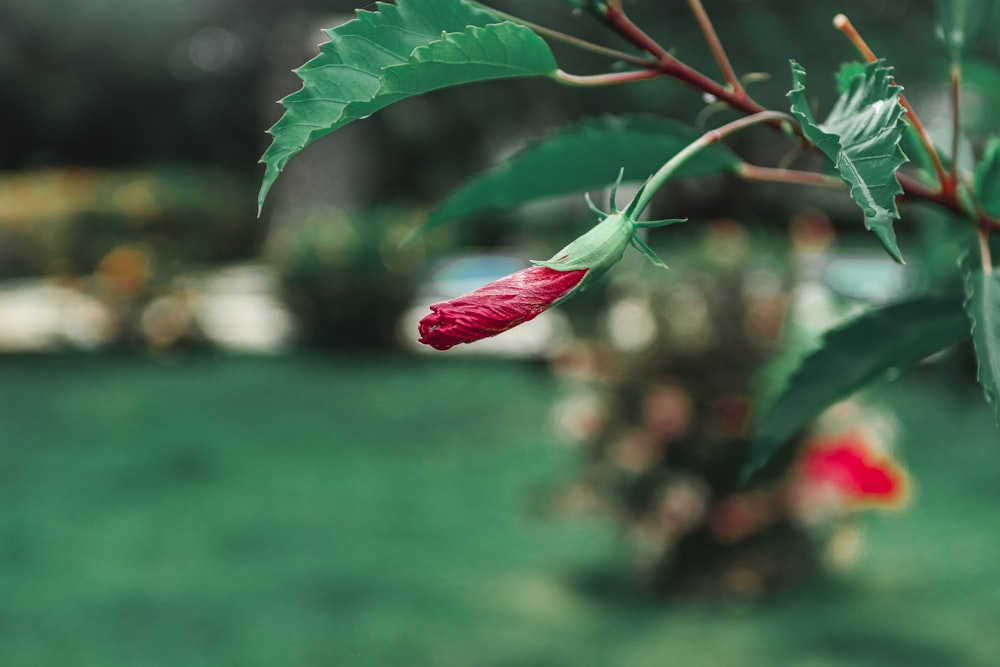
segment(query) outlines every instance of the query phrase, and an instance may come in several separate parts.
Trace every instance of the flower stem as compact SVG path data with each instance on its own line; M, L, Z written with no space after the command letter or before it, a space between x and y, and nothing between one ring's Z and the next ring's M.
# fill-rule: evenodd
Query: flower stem
M552 75L555 80L568 85L579 86L598 86L619 84L650 79L658 77L659 73L654 70L639 70L593 75L573 75L557 69Z
M689 5L702 31L720 69L725 79L736 94L746 96L745 91L735 72L701 0L688 0Z
M981 258L984 275L989 276L992 274L993 265L992 264L991 251L989 245L989 230L980 224L978 231L978 236L981 254Z
M651 201L655 194L670 178L682 164L705 148L719 142L725 137L737 131L759 123L770 122L795 121L792 117L785 113L776 111L766 110L738 119L704 134L672 157L651 176L638 196L634 205L630 207L634 218L638 218Z
M806 171L765 167L742 163L737 170L740 177L748 181L780 183L799 185L805 185L841 189L846 187L844 181L840 178L819 173Z
M904 108L911 124L917 133L924 148L932 161L936 176L942 191L953 194L955 187L955 182L946 172L939 156L923 124L905 96L901 93L898 100ZM863 57L869 62L876 62L878 58L857 31L846 15L837 13L833 21L835 27L844 33Z
M961 131L960 126L960 94L962 75L961 64L957 61L952 63L950 72L951 84L950 91L952 119L951 170L950 174L953 182L957 183L958 179L958 155Z
M652 64L648 59L640 57L621 51L590 42L583 39L521 18L496 9L476 0L468 0L473 4L480 6L503 19L526 27L538 34L583 50L610 58L642 67L648 67Z

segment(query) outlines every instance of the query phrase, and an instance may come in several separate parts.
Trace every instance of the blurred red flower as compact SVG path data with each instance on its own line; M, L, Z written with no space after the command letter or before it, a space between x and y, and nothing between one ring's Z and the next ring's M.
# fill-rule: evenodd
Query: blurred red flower
M460 343L468 343L494 336L532 319L570 295L583 281L588 269L561 271L543 266L533 266L504 277L452 300L432 305L430 313L419 322L420 342L439 350L446 350Z
M809 496L811 490L835 496L841 505L854 508L865 506L899 507L905 504L908 498L908 476L905 470L890 456L876 452L873 447L862 434L852 434L829 440L821 440L807 444L800 463L799 472L800 493Z

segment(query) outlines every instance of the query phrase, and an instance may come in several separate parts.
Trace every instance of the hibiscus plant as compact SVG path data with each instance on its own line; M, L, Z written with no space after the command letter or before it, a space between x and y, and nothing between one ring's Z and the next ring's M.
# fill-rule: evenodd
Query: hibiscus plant
M939 0L939 29L950 60L951 139L936 146L897 82L885 54L875 54L845 15L833 17L833 24L859 52L858 62L845 65L833 77L840 96L822 122L813 111L804 66L791 60L787 109L769 109L756 102L736 72L701 1L687 2L720 71L718 80L688 65L633 22L621 0L566 0L566 11L607 28L608 46L548 28L473 0L398 0L359 11L354 19L330 30L319 54L296 71L303 88L281 100L286 112L270 130L273 140L261 161L266 165L259 205L287 163L315 140L406 98L465 83L516 77L545 77L560 85L603 87L655 79L676 81L700 93L712 105L728 107L739 118L703 133L695 124L651 115L592 118L555 131L460 187L430 215L421 231L492 209L629 181L643 183L631 202L620 208L614 187L608 209L591 203L598 224L547 260L431 309L418 328L421 341L441 350L501 333L574 296L603 275L630 245L655 264L663 264L639 233L643 228L669 224L678 220L646 221L641 215L666 182L715 174L808 187L839 188L859 206L858 222L872 232L892 262L906 261L893 227L900 214L896 203L922 202L941 209L953 226L970 228L968 247L953 259L961 265L964 290L941 284L917 297L872 309L829 332L757 420L755 440L743 470L747 480L788 447L803 426L828 407L891 370L906 367L964 341L973 341L983 392L1000 420L1000 277L991 254L991 238L1000 228L1000 134L966 143L961 125L962 58L996 8L991 0ZM791 153L814 151L828 159L825 172L748 164L725 146L725 138L752 125L767 126ZM574 75L561 69L550 44L577 47L607 59L607 72Z

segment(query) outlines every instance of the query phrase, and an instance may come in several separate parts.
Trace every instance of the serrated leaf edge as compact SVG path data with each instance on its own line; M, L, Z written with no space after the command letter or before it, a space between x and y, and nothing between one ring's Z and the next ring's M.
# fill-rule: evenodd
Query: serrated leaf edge
M867 64L864 70L851 77L848 89L840 95L829 116L832 116L850 93L858 78L866 78L872 74L886 80L888 89L894 89L890 98L895 98L897 107L893 120L894 130L898 134L886 156L892 158L895 163L892 181L896 184L890 208L886 208L874 202L866 193L873 188L863 188L861 179L841 140L842 135L828 130L829 115L824 123L817 122L810 111L808 102L805 98L805 81L807 74L803 66L792 59L793 87L786 96L792 100L791 112L800 122L807 137L817 145L834 163L839 173L844 174L842 165L846 164L854 174L853 182L841 176L848 188L852 199L863 209L865 228L874 233L890 256L899 263L904 263L893 228L893 222L900 217L894 196L904 192L896 176L897 169L909 160L900 146L906 125L905 110L898 101L902 88L892 81L891 70L882 60ZM889 216L889 222L884 226L875 220L881 217L880 210ZM832 144L836 146L835 157L827 148ZM858 197L856 192L866 195Z
M774 409L798 382L801 377L812 372L810 365L813 360L828 353L827 347L830 341L843 332L876 317L884 316L886 309L904 307L913 304L911 300L888 305L878 310L861 314L828 330L821 336L819 347L803 357L798 366L785 382L784 386L767 408L758 422L757 429L767 423ZM785 446L786 441L779 441L774 436L766 437L755 435L752 444L750 459L741 474L741 483L747 483L757 472L766 467L767 463ZM879 375L877 371L847 385L833 395L828 405L859 390L870 379ZM760 443L767 443L771 448L758 460L755 455Z
M983 350L977 338L977 330L986 327L985 323L978 322L974 314L972 307L977 291L974 281L980 281L979 290L983 307L982 312L986 313L986 283L990 276L975 265L972 252L965 254L960 261L965 277L965 299L963 303L970 325L970 332L976 354L977 372L977 381L982 388L987 401L994 409L996 419L1000 422L1000 390L997 385L998 378L993 377L993 386L989 387L983 380L983 364L981 356L984 352L990 368L1000 368L1000 345L996 346L995 352L990 349Z
M301 88L279 101L287 110L266 132L274 138L258 162L265 165L265 174L258 196L258 215L271 188L290 160L316 140L341 127L340 123L349 113L351 106L369 104L383 95L392 95L392 90L386 91L386 72L394 68L425 64L417 58L422 49L426 49L437 43L445 43L459 36L485 30L494 26L508 25L524 31L533 36L547 49L545 42L530 29L520 24L505 20L483 8L460 2L465 10L483 15L483 25L467 24L464 31L441 31L436 38L415 46L403 61L371 71L357 70L378 79L378 84L373 93L366 99L349 100L332 123L321 125L313 124L303 140L292 145L290 149L270 160L267 156L277 144L278 134L274 131L287 116L289 108L288 100L301 93L309 83L305 77L313 64L325 58L322 52L295 70L303 84ZM339 28L358 21L376 29L384 26L399 28L403 26L391 24L392 20L401 20L404 13L402 6L379 2L377 11L358 10L354 19L340 26L323 31L333 40ZM351 66L332 62L331 66ZM291 127L297 125L308 126L308 123L294 123ZM526 76L537 72L525 70ZM406 5L405 9L409 10L411 5ZM382 22L383 18L391 23ZM399 54L393 53L397 59Z

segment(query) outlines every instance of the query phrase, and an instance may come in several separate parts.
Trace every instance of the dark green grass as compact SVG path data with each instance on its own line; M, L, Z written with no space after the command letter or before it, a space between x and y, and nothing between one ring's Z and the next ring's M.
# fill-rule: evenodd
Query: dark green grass
M658 665L792 666L1000 665L1000 483L1000 443L976 394L935 392L932 384L898 385L885 393L911 427L904 448L920 486L916 505L904 515L868 518L868 546L857 568L835 581L761 606L652 602L615 585L613 571L625 561L610 527L594 521L543 519L532 510L540 493L573 472L574 454L551 445L547 414L555 385L541 371L522 366L433 359L191 359L168 365L123 357L0 359L0 665L18 667L142 666L619 667Z

